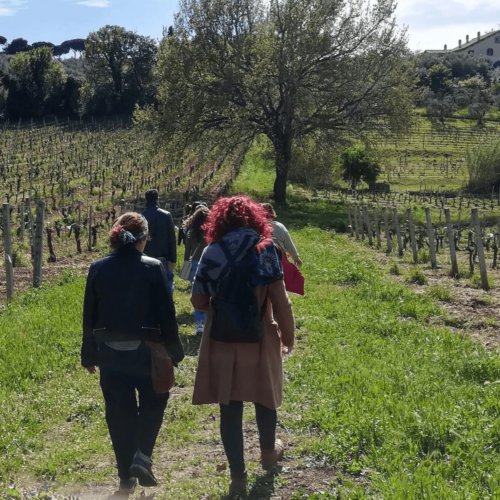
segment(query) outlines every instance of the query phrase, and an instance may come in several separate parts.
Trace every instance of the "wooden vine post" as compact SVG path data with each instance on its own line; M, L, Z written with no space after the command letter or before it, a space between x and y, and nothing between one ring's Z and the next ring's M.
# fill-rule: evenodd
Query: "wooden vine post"
M372 209L374 222L375 226L375 232L377 240L377 249L381 249L381 238L380 231L377 214L377 210L375 206Z
M92 204L89 208L88 225L88 251L90 252L92 248L92 225L93 211L93 207Z
M24 241L24 223L25 225L24 218L25 209L24 211L25 206L24 203L24 198L21 202L20 207L20 230L19 235L20 241Z
M436 249L435 244L434 233L434 229L432 223L430 210L429 206L425 208L427 227L429 246L429 250L431 263L431 267L433 270L437 269Z
M42 274L43 252L43 240L44 226L45 204L44 200L38 200L36 203L36 223L34 239L34 260L33 283L33 287L37 288L42 285Z
M10 203L3 203L3 228L5 260L6 272L6 278L7 298L10 302L13 296L14 285L13 280L13 273L12 250L11 234L10 213Z
M364 229L364 224L363 219L362 208L361 207L357 207L357 214L359 218L359 227L361 235L361 239L363 242L365 238Z
M396 206L394 206L393 209L394 219L394 223L396 231L398 247L398 251L399 257L402 257L404 253L403 248L401 233L401 232L398 215L398 211Z
M384 227L385 235L387 243L387 252L390 253L392 252L392 246L389 227L388 218L386 207L382 208L384 223Z
M455 243L455 239L454 235L453 226L451 218L450 209L445 207L445 216L447 227L447 231L449 243L451 263L451 273L450 275L454 278L458 277L459 273L457 257Z
M363 215L364 223L366 227L368 236L369 244L371 247L373 244L372 232L371 230L370 223L368 215L368 209L367 205L363 205Z
M482 287L485 291L489 290L489 286L487 276L487 270L486 265L483 245L482 238L482 234L478 212L478 207L473 207L471 211L471 216L474 228L477 253L479 261L481 278L482 283Z
M415 264L418 262L418 253L415 235L415 229L414 227L411 208L407 208L407 217L410 235L410 239L412 250L413 256L413 260Z
M351 205L347 205L348 220L351 236L352 238L354 235L354 231L352 219L351 214Z
M356 239L359 239L359 233L358 222L357 209L357 205L354 205L354 217L355 231Z

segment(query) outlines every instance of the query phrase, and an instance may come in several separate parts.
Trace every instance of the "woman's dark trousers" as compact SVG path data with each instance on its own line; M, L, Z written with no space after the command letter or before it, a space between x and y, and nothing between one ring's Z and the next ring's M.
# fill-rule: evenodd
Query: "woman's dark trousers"
M228 405L220 404L221 415L220 426L221 437L229 464L232 477L241 477L245 471L244 450L244 443L242 423L243 419L243 402L239 401L230 401ZM273 449L275 445L277 418L277 410L268 408L255 402L256 419L259 432L260 447L264 449Z
M118 466L118 474L120 479L126 479L130 477L129 470L135 453L138 449L146 456L151 457L158 433L160 429L169 394L156 395L153 389L151 377L151 354L149 348L142 343L136 351L120 351L112 349L101 343L99 353L100 383L104 397L106 409L106 419ZM136 389L138 394L138 403L136 395Z

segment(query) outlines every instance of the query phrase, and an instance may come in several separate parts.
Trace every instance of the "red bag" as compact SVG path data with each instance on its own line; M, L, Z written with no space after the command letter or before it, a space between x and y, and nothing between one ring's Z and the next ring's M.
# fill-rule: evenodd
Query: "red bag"
M282 262L284 278L285 286L286 290L290 292L298 294L303 296L305 292L304 289L304 277L300 271L297 266L290 262L287 257L285 252L283 250L282 255Z

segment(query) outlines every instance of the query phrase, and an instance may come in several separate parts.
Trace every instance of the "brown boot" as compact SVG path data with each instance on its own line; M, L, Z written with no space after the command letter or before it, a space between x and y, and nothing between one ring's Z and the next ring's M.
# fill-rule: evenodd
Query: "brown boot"
M268 470L277 464L277 462L281 460L283 456L284 450L284 444L280 439L276 439L274 449L261 449L261 460L262 466L264 470Z
M246 470L244 473L232 476L231 477L231 482L229 488L229 496L236 495L243 495L246 493L247 483L247 475Z

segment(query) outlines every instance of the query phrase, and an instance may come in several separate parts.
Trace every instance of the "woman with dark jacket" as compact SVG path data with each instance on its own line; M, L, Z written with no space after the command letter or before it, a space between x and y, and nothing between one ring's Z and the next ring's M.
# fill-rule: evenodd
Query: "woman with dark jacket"
M202 227L206 221L209 210L206 206L202 205L185 221L184 226L186 233L185 249L184 260L192 260L192 265L189 280L193 284L197 268L203 252L206 246L205 236ZM203 333L206 317L205 313L195 309L194 317L196 326L196 334L200 335Z
M81 352L81 362L90 374L95 374L97 365L100 371L100 382L106 406L106 419L118 466L121 493L132 493L138 481L143 486L156 486L157 482L151 469L151 457L156 439L161 426L169 394L158 394L154 392L151 374L151 352L144 341L163 342L176 364L184 358L183 348L179 338L174 306L165 269L159 260L144 256L143 252L148 236L147 220L140 214L129 212L117 218L110 235L111 255L94 262L90 267L85 292L83 318L83 340ZM136 400L136 390L139 396L139 406Z
M193 396L193 405L219 403L221 412L220 427L221 437L228 460L231 474L230 494L245 492L247 483L242 428L243 402L254 402L261 449L261 464L264 469L272 468L282 457L285 445L276 437L277 409L281 404L283 392L282 343L291 351L294 344L294 319L290 301L284 286L280 260L271 238L272 230L266 210L259 204L244 196L218 199L210 211L205 227L205 237L209 244L202 256L193 286L191 301L195 308L208 313L201 345ZM228 330L229 323L235 327Z

